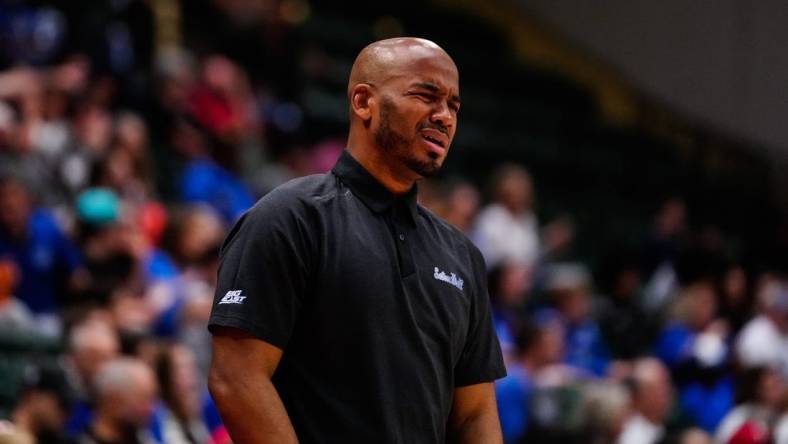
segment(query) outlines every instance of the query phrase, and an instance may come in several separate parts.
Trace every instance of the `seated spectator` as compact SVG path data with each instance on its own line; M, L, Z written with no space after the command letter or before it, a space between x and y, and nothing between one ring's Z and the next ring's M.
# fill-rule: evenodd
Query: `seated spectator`
M14 293L37 317L39 328L42 333L58 334L61 327L57 313L60 308L60 301L58 295L66 291L74 290L84 284L85 277L78 250L57 225L52 217L45 211L33 208L33 199L22 182L11 176L0 177L0 257L12 260L19 271L20 278Z
M202 401L202 396L206 386L200 377L193 354L189 349L181 345L175 344L162 348L156 362L156 372L164 406L158 413L159 419L162 423L162 431L163 441L168 444L199 444L207 442L209 438L209 432L201 415Z
M747 273L741 265L736 264L728 267L720 279L719 285L720 307L720 316L728 322L732 333L737 334L743 327L753 316L753 302Z
M563 327L556 313L546 309L534 317L534 322L523 324L516 336L516 358L507 367L508 376L496 381L496 396L505 443L517 443L524 437L528 429L531 398L535 383L534 379L543 371L552 365L560 363L564 352L564 336Z
M788 287L782 282L767 278L758 292L758 308L757 315L744 325L737 338L735 344L736 357L741 365L746 367L765 366L770 366L782 369L783 377L788 376Z
M231 172L222 167L210 158L207 137L194 126L185 122L181 122L174 128L173 143L178 151L183 154L186 159L186 164L181 174L179 182L180 196L181 200L188 203L206 203L215 209L222 217L225 223L229 224L235 221L244 212L253 205L254 199L244 184Z
M630 395L622 385L608 382L590 384L584 388L581 409L582 419L581 417L580 431L582 442L590 444L605 444L614 443L622 433L630 415L631 405Z
M72 372L72 380L76 386L76 400L66 427L68 434L75 437L82 433L93 420L94 407L92 403L93 393L93 382L98 371L104 364L113 360L118 356L120 349L120 344L118 336L114 328L107 321L100 318L90 318L74 326L70 333L68 341L68 363Z
M157 387L154 372L140 360L129 358L120 358L111 361L102 366L96 375L94 383L95 391L95 415L88 429L79 439L79 444L149 444L157 442L148 430L153 416L157 398Z
M699 279L685 286L677 301L674 318L663 331L657 341L656 349L658 357L668 366L679 388L679 397L682 409L694 420L696 424L708 432L713 432L729 409L733 407L734 393L732 376L729 365L728 328L724 321L716 318L717 301L713 284L705 279Z
M164 248L177 267L178 274L175 278L159 282L151 287L148 292L148 299L157 317L155 332L161 336L171 336L177 333L179 327L192 321L197 321L200 325L200 331L204 331L205 326L212 301L218 264L219 249L225 234L224 228L216 213L210 207L203 205L193 205L175 211L164 236Z
M479 209L480 198L479 191L469 182L459 180L446 184L445 196L443 198L445 205L442 212L437 214L461 231L470 235Z
M514 336L528 316L525 299L530 288L529 268L516 263L504 262L492 268L488 274L488 288L496 331L506 360L515 353Z
M85 306L106 306L115 295L123 293L142 294L144 282L143 260L147 252L147 245L138 226L131 221L124 219L122 204L115 192L105 188L89 188L79 195L76 206L79 225L79 237L85 261L91 277L91 287L74 305Z
M488 267L493 267L504 261L519 262L531 268L535 265L540 255L539 226L533 210L534 200L533 182L527 171L519 165L507 164L497 170L492 181L492 203L483 208L478 217L473 237L476 244L484 255Z
M597 274L598 289L606 296L599 301L597 310L600 328L614 358L630 360L646 354L650 351L658 327L655 317L648 314L642 304L642 295L640 291L642 280L636 254L626 249L615 250L605 261Z
M775 369L767 367L754 367L744 371L737 383L737 406L727 414L718 427L715 434L715 442L721 444L730 444L741 442L746 434L757 438L747 442L755 443L769 443L770 429L776 420L780 405L785 394L785 388L779 374Z
M71 401L71 391L62 370L53 366L40 366L27 368L22 393L16 406L11 413L11 420L16 428L34 438L36 443L43 444L63 444L72 442L62 435Z
M590 276L584 267L574 264L557 264L550 267L547 273L546 289L551 300L562 316L566 324L566 350L565 363L573 367L586 372L590 375L601 376L605 375L611 360L610 354L597 323L591 316L591 287Z
M661 362L652 358L641 358L635 362L631 377L632 383L631 385L634 413L625 423L617 444L655 444L660 442L666 434L665 422L672 406L673 398L673 388L668 370Z

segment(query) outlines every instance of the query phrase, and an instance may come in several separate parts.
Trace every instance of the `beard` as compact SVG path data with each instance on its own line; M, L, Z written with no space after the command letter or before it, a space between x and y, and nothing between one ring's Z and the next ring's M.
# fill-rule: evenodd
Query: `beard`
M396 117L395 105L386 97L382 97L380 115L381 119L380 124L374 135L376 145L386 154L392 157L410 170L422 177L431 177L438 173L441 166L436 158L431 158L427 160L419 159L415 154L413 148L417 136L409 138L395 130L391 125L392 117Z

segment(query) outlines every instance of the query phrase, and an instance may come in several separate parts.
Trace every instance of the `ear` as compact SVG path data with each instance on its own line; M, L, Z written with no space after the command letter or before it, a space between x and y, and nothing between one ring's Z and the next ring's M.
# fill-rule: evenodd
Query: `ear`
M351 91L350 102L352 113L359 119L367 125L373 116L373 108L376 104L376 99L371 85L363 83L356 84Z

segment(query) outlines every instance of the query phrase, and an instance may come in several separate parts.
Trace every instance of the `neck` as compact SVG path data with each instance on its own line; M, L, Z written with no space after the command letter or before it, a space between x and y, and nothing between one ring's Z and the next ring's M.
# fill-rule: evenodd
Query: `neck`
M398 195L402 195L411 190L417 179L414 174L403 174L392 167L390 162L382 156L380 150L374 147L368 146L353 142L352 137L348 142L348 151L356 161L357 161L380 183L393 194Z
M113 442L123 442L130 441L131 436L128 436L129 431L118 425L109 418L101 414L94 423L93 428L93 432L96 436L98 438L104 441Z

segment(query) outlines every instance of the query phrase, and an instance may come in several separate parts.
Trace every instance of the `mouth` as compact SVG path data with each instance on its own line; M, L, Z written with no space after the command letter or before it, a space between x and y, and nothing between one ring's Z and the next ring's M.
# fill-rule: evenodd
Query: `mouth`
M428 146L430 146L432 152L439 154L444 154L448 146L448 137L440 131L432 129L425 129L421 131L421 135L422 139L426 141Z

